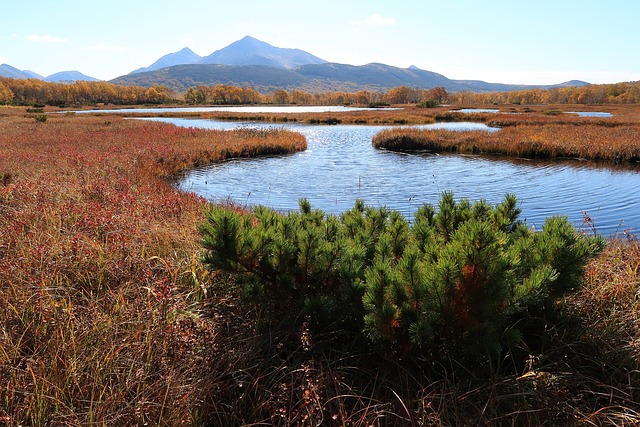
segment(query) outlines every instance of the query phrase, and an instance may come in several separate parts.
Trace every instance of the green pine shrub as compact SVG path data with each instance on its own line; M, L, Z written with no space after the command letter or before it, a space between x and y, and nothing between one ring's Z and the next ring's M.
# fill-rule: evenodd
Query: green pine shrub
M47 121L48 116L45 114L36 114L34 117L35 121L39 123L43 123Z
M417 104L416 105L417 108L435 108L440 106L440 103L435 99L429 99L424 101Z
M502 203L493 206L483 201L471 204L466 198L456 202L451 192L443 194L437 207L427 204L418 209L412 225L400 213L384 208L368 207L359 199L352 209L337 217L312 208L307 200L301 200L299 211L283 215L260 205L251 212L240 212L228 207L212 205L206 213L206 221L199 227L205 250L203 261L209 269L231 273L242 288L244 297L261 309L266 319L296 330L304 323L316 331L322 330L367 339L386 354L465 358L481 355L495 361L505 348L525 338L535 320L553 315L555 300L579 286L584 264L605 245L600 237L581 235L565 216L548 218L541 231L535 232L518 219L520 213L515 195L507 195Z

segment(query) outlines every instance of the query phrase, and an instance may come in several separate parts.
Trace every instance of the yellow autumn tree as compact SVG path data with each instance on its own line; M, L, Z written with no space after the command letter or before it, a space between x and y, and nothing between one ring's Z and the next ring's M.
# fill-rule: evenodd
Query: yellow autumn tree
M8 104L12 102L13 100L14 95L12 91L5 85L0 80L0 104Z

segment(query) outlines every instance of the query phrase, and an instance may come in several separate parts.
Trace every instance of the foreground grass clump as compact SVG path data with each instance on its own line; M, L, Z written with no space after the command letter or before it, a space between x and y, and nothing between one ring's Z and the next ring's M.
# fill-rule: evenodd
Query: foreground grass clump
M512 125L496 132L470 131L425 130L404 128L384 130L374 136L372 140L374 147L402 151L422 150L432 152L441 152L506 155L529 158L552 159L568 158L573 159L585 159L623 164L640 162L640 125L606 126L584 123L579 126L563 124L522 124Z
M160 425L201 424L208 418L209 396L232 362L220 355L211 341L221 342L224 334L202 316L196 300L208 277L197 261L198 245L194 225L202 219L203 200L192 194L177 192L165 178L192 166L231 157L295 151L306 146L303 136L291 133L210 132L131 120L51 115L46 123L36 123L33 119L3 108L0 120L0 339L0 425Z
M208 221L200 227L206 252L204 263L214 271L221 270L234 274L249 300L266 310L265 315L296 329L305 324L313 330L358 337L362 334L385 352L403 357L427 356L432 360L442 360L454 354L457 359L487 357L492 363L502 358L504 349L531 338L522 336L529 330L552 320L554 300L578 287L585 263L603 247L602 239L580 235L565 217L552 217L546 221L541 232L535 233L518 220L519 211L515 196L510 195L495 208L482 201L472 204L466 198L457 203L451 193L444 193L437 209L428 204L419 209L412 226L397 212L366 207L360 200L354 208L338 217L325 215L322 211L312 210L308 202L302 200L300 212L283 215L264 207L245 213L218 206L211 207L206 213Z

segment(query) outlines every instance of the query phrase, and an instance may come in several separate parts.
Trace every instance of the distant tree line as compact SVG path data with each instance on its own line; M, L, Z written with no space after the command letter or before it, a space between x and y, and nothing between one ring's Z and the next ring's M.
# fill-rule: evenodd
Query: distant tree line
M276 90L267 94L261 94L255 89L228 85L202 86L190 87L182 94L175 93L165 86L126 86L105 82L50 83L37 79L17 79L0 77L0 105L32 105L36 104L63 106L106 104L126 105L143 104L159 104L171 102L184 102L191 105L199 104L216 105L279 104L312 105L361 105L416 104L420 106L431 107L445 103L464 104L518 104L522 105L541 104L621 104L640 103L640 81L622 83L546 89L530 89L517 91L484 93L462 92L448 93L445 88L419 89L402 86L392 88L385 92L365 90L354 92L341 91L317 93L311 93L301 90Z
M221 105L264 104L330 105L346 105L393 104L414 104L432 100L438 103L446 102L448 95L447 91L441 87L430 89L413 89L406 86L395 87L386 92L381 92L364 90L355 92L338 91L319 93L311 93L301 90L276 90L268 94L262 94L251 88L242 88L221 84L213 86L199 86L189 88L184 95L185 102L189 104L217 104Z
M522 105L543 104L635 104L640 103L640 81L610 84L588 85L577 87L562 87L550 89L534 89L506 92L478 93L466 92L457 92L450 96L449 102L460 104L518 104Z
M47 82L37 79L17 79L0 77L0 104L27 105L35 105L33 104L64 106L106 104L130 105L139 104L159 104L174 100L177 96L164 86L152 86L148 88L139 86L124 86L106 82L97 82L77 81L73 83L59 83Z

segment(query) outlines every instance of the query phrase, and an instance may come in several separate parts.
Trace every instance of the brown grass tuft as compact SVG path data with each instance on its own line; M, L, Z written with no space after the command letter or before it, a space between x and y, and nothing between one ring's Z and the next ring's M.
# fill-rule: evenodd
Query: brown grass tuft
M565 158L604 161L619 164L640 163L640 125L610 126L583 124L579 126L554 124L540 125L520 124L504 128L496 132L476 131L466 131L430 130L405 128L384 130L374 136L373 143L375 147L393 150L423 150L433 152L443 152L505 155L528 158L555 159Z

